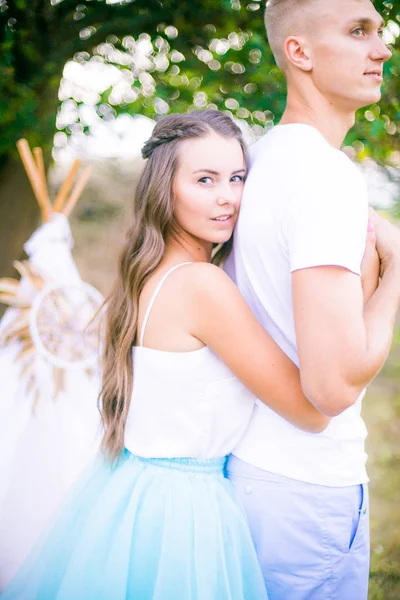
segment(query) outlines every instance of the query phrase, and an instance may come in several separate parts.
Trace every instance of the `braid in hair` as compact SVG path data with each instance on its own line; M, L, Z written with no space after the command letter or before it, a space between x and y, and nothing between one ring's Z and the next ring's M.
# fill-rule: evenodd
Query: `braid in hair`
M181 140L196 137L204 136L209 128L205 123L195 119L188 114L182 115L170 115L160 120L154 129L151 137L144 145L142 149L142 156L145 160L153 154L154 150L162 145Z

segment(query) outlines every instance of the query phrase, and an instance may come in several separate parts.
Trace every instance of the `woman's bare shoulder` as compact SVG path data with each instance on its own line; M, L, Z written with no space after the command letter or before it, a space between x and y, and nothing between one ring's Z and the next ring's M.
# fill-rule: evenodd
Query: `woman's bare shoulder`
M202 262L197 262L184 267L185 272L181 273L181 280L184 286L185 294L186 299L194 306L205 308L208 306L214 306L226 302L228 298L231 303L237 301L240 303L243 299L238 289L228 275L224 272L222 268L210 263Z
M224 272L222 268L211 263L203 262L194 262L185 267L185 273L181 273L183 277L185 277L190 289L196 292L203 290L207 291L214 286L218 288L236 288L236 287L228 275Z

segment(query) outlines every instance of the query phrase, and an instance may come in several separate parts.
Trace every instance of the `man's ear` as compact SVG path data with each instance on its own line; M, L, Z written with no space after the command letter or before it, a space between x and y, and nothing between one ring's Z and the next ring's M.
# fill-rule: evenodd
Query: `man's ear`
M298 37L288 37L285 42L284 47L285 56L288 63L304 71L308 72L312 70L311 50L304 38Z

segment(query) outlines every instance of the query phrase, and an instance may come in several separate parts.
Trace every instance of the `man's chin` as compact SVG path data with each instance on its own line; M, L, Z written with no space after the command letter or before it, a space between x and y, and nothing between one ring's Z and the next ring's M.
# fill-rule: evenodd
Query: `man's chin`
M373 93L370 92L363 97L359 99L359 102L357 102L357 106L356 110L362 109L379 102L381 98L382 94L381 90L380 89Z

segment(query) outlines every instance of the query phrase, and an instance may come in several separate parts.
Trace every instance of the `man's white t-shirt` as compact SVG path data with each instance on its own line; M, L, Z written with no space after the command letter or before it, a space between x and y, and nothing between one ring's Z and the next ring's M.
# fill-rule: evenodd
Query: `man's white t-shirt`
M318 131L309 125L290 124L276 126L250 148L250 171L246 182L239 219L234 236L234 249L226 263L226 271L234 280L258 319L294 363L299 364L293 316L291 272L299 269L325 265L341 266L359 275L366 239L368 216L368 205L366 184L359 170L344 153L332 147ZM364 443L367 432L360 414L361 402L360 397L356 404L331 420L326 430L319 434L308 433L296 428L259 401L246 434L234 452L238 458L264 470L306 482L329 486L345 486L363 483L368 480L365 467L366 457Z

